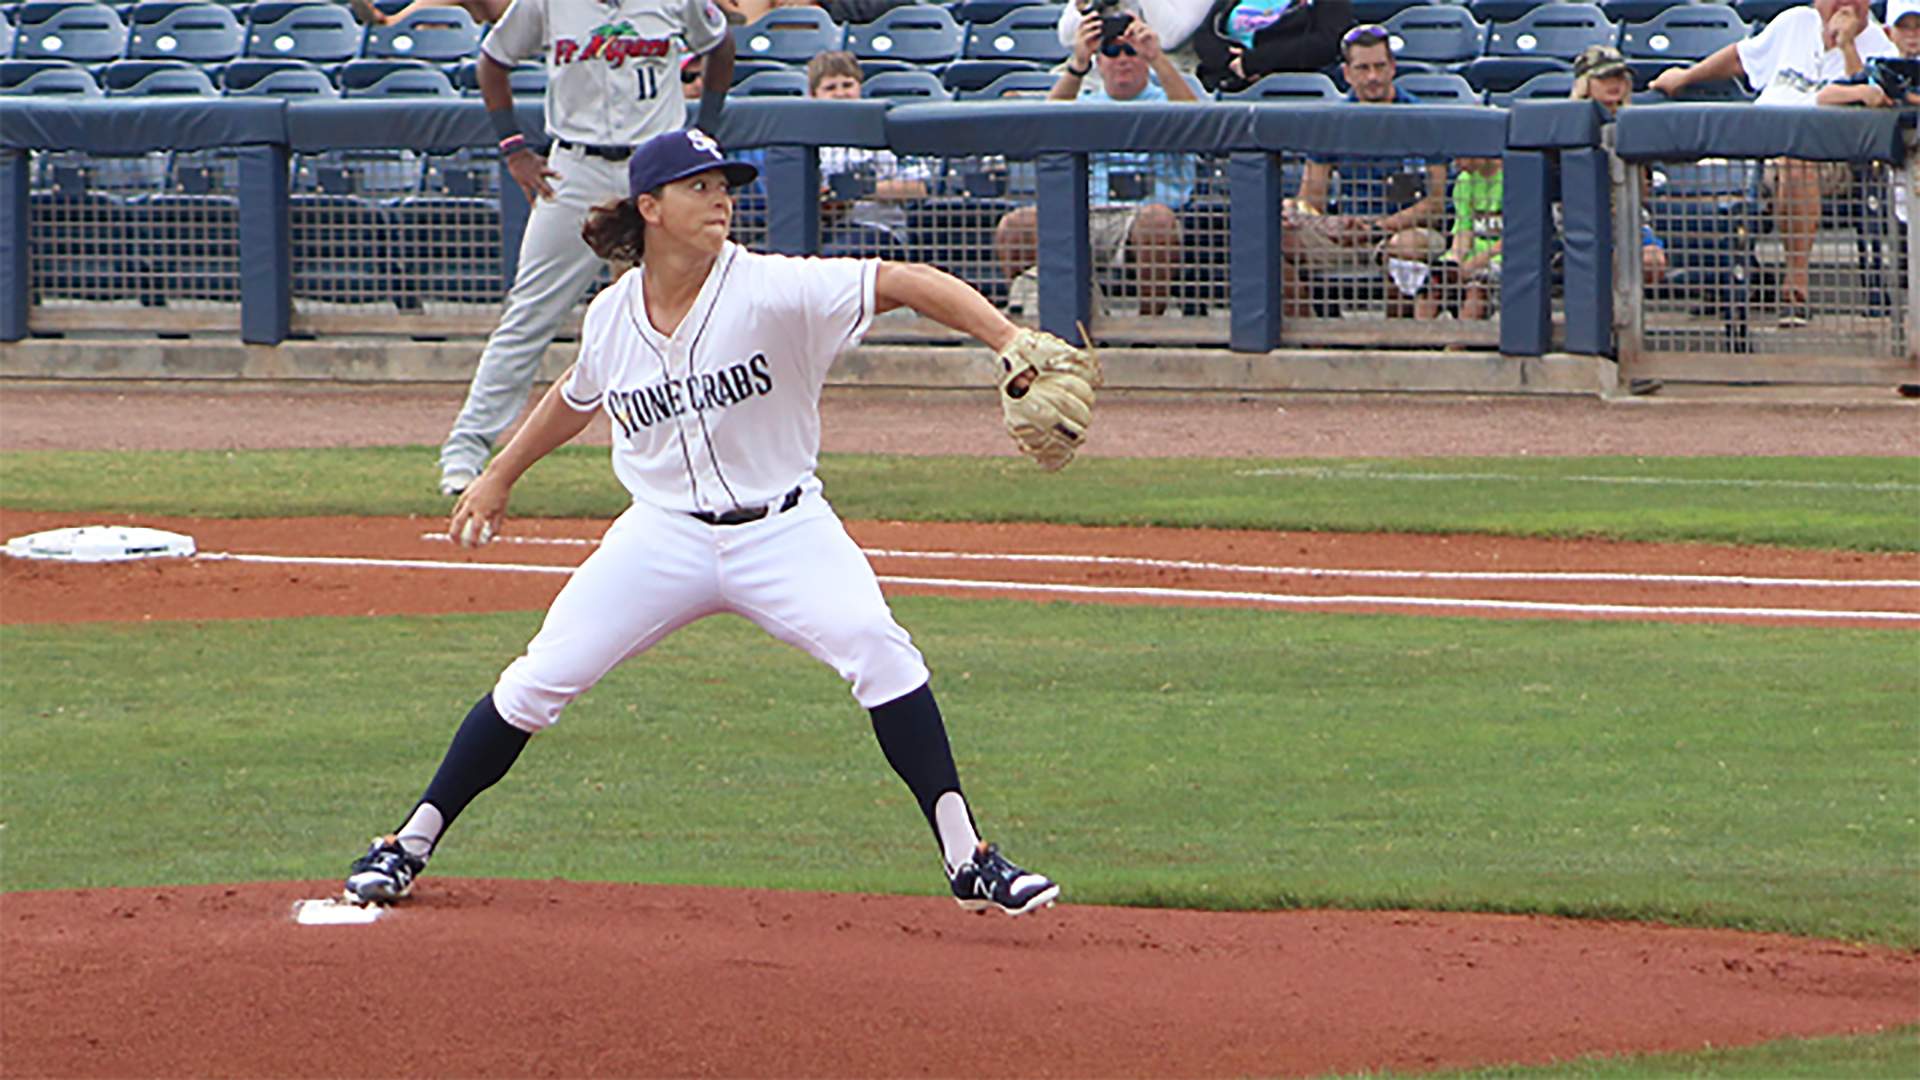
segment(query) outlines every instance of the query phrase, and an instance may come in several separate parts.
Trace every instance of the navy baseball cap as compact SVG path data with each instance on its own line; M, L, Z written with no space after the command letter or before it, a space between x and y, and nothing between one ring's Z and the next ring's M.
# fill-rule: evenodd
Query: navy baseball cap
M758 175L758 169L750 163L724 158L718 143L697 127L656 135L639 144L630 158L628 168L630 197L655 190L668 183L716 168L722 170L730 186L738 187L752 182Z

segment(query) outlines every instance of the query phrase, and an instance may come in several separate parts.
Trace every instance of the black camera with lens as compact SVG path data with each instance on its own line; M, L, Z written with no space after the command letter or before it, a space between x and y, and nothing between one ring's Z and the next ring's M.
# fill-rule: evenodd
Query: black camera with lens
M1920 59L1877 57L1866 60L1866 79L1877 87L1896 105L1906 105L1907 95L1920 91Z
M1132 53L1132 47L1121 40L1134 21L1134 15L1121 9L1121 0L1092 0L1081 5L1080 10L1085 17L1100 17L1101 32L1099 50L1101 54L1110 57L1119 55L1123 52Z

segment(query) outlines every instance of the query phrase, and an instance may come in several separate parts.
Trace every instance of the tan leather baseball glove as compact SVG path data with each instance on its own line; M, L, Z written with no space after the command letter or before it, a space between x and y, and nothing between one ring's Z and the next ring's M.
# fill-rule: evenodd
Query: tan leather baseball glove
M1047 471L1059 470L1071 460L1084 440L1090 421L1096 390L1103 382L1098 360L1090 346L1082 349L1042 331L1023 329L998 356L1002 370L999 381L1005 426L1018 447Z

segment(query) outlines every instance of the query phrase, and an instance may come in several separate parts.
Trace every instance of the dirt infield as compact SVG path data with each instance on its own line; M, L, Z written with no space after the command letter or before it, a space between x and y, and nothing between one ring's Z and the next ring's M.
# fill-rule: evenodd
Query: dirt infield
M965 1076L1242 1076L1447 1067L1748 1043L1920 1023L1920 953L1774 936L1528 917L1334 912L1227 914L1073 906L1017 921L962 915L945 899L427 877L416 899L372 927L299 927L289 905L337 889L337 881L4 894L0 908L5 1076ZM1645 618L1800 625L1920 626L1920 558L1706 546L854 522L890 592L1535 618ZM544 607L604 522L516 521L508 541L472 554L453 550L430 519L216 521L0 510L0 537L71 524L130 522L186 532L219 557L86 568L0 559L0 623L461 612ZM1604 406L1589 402L1218 401L1211 407L1144 400L1103 414L1108 452L1234 453L1285 456L1444 453L1920 453L1912 408ZM5 388L0 449L114 445L143 448L434 442L458 398L445 390L387 393ZM902 395L829 403L828 449L1005 453L990 400Z

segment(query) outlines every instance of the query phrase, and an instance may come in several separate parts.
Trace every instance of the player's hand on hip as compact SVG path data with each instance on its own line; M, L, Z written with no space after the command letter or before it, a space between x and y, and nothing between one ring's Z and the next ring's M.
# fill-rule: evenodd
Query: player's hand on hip
M548 178L558 178L560 174L547 166L547 158L530 150L523 150L508 157L508 170L522 190L530 204L540 198L552 199L555 193L547 182Z
M483 472L462 494L455 505L448 528L448 537L461 547L474 548L486 544L501 531L511 487L494 476Z

